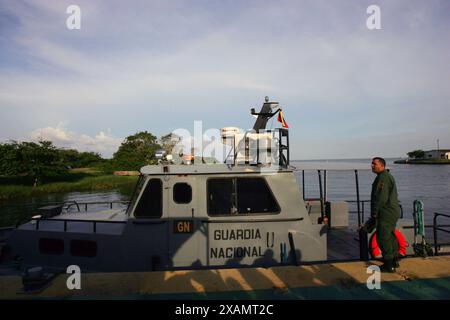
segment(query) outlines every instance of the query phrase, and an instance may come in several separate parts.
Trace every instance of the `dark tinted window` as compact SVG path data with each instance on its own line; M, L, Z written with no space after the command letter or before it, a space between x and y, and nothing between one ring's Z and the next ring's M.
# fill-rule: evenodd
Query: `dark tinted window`
M183 203L190 203L192 199L192 189L190 185L186 183L176 183L173 188L173 198L174 202L182 204Z
M235 202L234 191L234 179L210 179L207 181L208 197L208 215L226 215L231 214L237 210L232 208L236 208Z
M233 178L231 179L209 179L207 184L208 200L208 215L214 215L250 214L269 213L279 213L280 209L264 178Z
M70 245L70 251L72 256L87 257L95 257L97 254L97 246L96 242L87 240L71 240Z
M135 210L134 215L139 218L158 218L162 216L162 184L161 180L157 179L151 179L147 184L143 193Z
M142 175L140 175L134 189L132 198L127 208L127 215L130 215L131 212L130 212L134 207L138 197L140 194L145 184L145 177Z
M58 255L62 255L64 252L64 241L61 239L45 238L41 238L39 241L39 250L41 254Z
M276 213L280 211L280 209L271 192L265 180L261 178L237 178L237 193L238 213Z

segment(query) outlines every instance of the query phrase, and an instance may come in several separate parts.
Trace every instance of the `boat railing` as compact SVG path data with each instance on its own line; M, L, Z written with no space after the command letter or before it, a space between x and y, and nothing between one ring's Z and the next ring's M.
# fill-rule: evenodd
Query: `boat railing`
M113 205L116 204L120 204L127 205L131 202L128 200L117 200L113 201L105 201L85 202L79 202L73 201L73 203L68 204L66 208L65 207L66 212L69 212L72 207L75 206L77 207L77 211L81 213L80 205L83 209L84 208L85 213L87 211L89 206L96 205L108 205L110 209L113 209Z
M327 172L332 170L312 169L318 173L319 198L306 198L305 177L305 168L300 170L294 170L302 173L302 186L303 200L308 201L315 200L320 201L321 209L321 219L323 222L323 219L326 214L325 209L325 205L328 201L327 192ZM365 211L366 203L370 205L371 200L361 199L360 189L359 184L359 169L345 169L345 171L354 171L355 179L355 186L356 200L342 200L352 204L356 204L356 211L352 210L349 211L349 214L357 214L358 221L357 222L359 228L364 224L365 220ZM404 218L403 206L399 200L400 212L400 218Z
M371 200L366 199L368 200L343 200L350 204L357 204L357 208L359 208L359 210L350 210L349 208L349 215L352 214L357 214L358 220L358 227L360 227L363 223L364 225L365 217L365 211L366 205L367 203L370 209L370 206Z
M289 147L289 134L288 129L280 128L273 129L250 130L242 134L239 133L223 137L224 143L229 145L231 149L224 162L229 165L273 165L288 169L289 165L290 154Z
M120 204L127 205L131 202L128 200L102 201L88 202L78 202L74 200L69 201L61 202L48 202L40 204L38 210L42 209L46 207L50 209L51 213L48 215L53 216L60 214L63 210L68 214L72 208L75 208L75 212L87 212L89 206L98 205L103 205L108 206L111 210L115 204ZM15 224L15 229L22 224L29 221L34 219L28 216L19 220ZM28 206L34 205L36 204L28 204ZM84 211L81 210L84 208ZM42 219L46 217L42 217Z
M334 170L316 169L311 169L317 172L318 176L319 188L319 196L318 201L320 201L321 209L321 219L323 222L326 214L325 209L325 204L327 201L327 171L332 171ZM351 200L346 202L356 203L357 207L358 225L359 228L364 222L364 213L363 213L366 202L370 202L370 200L361 200L360 190L359 185L359 178L358 169L348 169L345 171L354 171L355 177L355 182L356 200ZM302 173L302 188L303 200L305 201L309 198L306 198L305 177L305 169L295 170ZM348 212L351 213L356 213L354 212Z
M450 215L436 212L434 214L433 223L433 227L432 225L433 231L434 245L435 255L438 255L439 250L441 246L446 246L450 245L448 242L444 243L445 242L439 243L438 240L438 231L440 231L446 233L450 233L450 225L442 225L444 224L439 225L437 224L438 220L438 218L443 219L449 219Z
M370 215L370 206L371 202L370 198L365 200L359 200L359 204L359 210L349 210L349 214L357 214L358 216L358 227L359 227L364 224L366 220L365 216L366 210L366 206L368 207L369 213ZM400 218L404 218L404 212L402 204L401 204L399 200L400 214ZM351 204L357 204L358 200L343 200Z
M59 219L49 218L35 217L37 218L32 218L31 221L35 221L35 226L36 226L35 230L39 230L40 228L40 223L43 221L59 222L63 222L63 228L64 232L67 232L68 228L68 223L72 222L79 223L88 223L92 224L93 228L93 233L97 233L97 225L98 223L105 224L126 224L126 221L104 220L94 220L72 219Z

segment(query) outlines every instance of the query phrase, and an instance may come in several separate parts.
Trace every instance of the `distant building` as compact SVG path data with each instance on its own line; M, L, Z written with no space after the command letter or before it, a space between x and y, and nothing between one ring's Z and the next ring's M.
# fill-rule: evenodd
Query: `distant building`
M433 150L425 151L425 154L424 159L441 159L450 160L450 149L441 149L437 150Z

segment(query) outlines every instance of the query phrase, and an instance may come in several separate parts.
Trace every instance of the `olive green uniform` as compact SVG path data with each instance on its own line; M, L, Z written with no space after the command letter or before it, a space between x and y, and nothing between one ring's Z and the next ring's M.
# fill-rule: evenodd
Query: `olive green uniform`
M395 181L392 175L386 170L378 174L372 185L371 200L371 216L376 219L377 242L381 250L384 261L391 261L397 257L398 247L398 243L395 236L395 229L397 221L400 216L400 208L398 202L398 196Z

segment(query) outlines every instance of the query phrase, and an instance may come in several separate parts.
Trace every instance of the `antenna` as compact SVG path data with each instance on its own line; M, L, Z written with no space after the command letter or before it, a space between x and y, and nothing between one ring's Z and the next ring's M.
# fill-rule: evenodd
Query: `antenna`
M270 97L266 96L265 101L259 113L256 113L254 108L251 108L251 114L257 116L257 118L253 127L253 131L254 130L259 133L259 130L264 130L266 127L267 121L279 112L281 110L278 108L275 112L271 112L273 108L280 107L279 106L278 102L270 102L269 98Z

